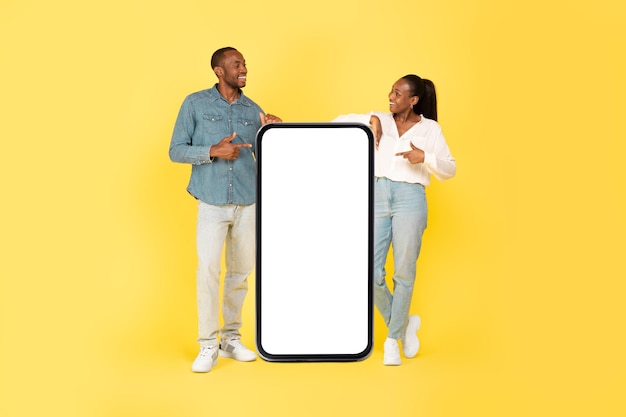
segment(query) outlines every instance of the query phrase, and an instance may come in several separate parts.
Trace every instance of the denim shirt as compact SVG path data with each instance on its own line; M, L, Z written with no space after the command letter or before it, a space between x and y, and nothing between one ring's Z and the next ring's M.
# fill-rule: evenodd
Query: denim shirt
M242 93L238 99L230 103L220 94L216 84L213 88L190 94L183 102L176 121L169 149L170 159L175 162L192 164L192 171L187 190L195 198L212 205L249 205L256 201L256 164L254 156L256 133L262 125L259 114L263 110ZM232 143L250 143L253 148L241 148L239 157L234 161L209 157L210 147L219 143L224 138L229 136L234 132L238 132Z

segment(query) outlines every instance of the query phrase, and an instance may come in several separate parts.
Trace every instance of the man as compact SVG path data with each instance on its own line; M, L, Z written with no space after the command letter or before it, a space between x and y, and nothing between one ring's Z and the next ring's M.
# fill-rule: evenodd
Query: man
M198 321L200 351L192 366L193 372L209 372L216 363L218 355L241 361L254 361L257 355L241 343L242 306L247 292L247 279L254 267L255 247L255 224L256 174L254 143L257 131L264 123L281 122L280 118L263 112L259 106L243 94L241 89L246 85L247 71L244 57L235 48L225 47L214 52L210 63L219 81L212 88L194 93L185 98L176 121L169 150L170 160L193 165L191 176L187 191L199 201L196 239L198 259L197 282ZM222 305L223 328L219 328L219 303L221 255L224 248L226 260Z

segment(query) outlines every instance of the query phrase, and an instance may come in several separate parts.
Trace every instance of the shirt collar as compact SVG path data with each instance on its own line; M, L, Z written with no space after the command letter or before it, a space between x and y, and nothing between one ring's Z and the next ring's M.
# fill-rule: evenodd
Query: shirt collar
M245 106L251 106L251 102L250 101L244 94L243 90L240 89L240 97L230 104L241 104ZM214 101L218 100L220 99L225 100L220 93L217 88L217 82L210 90L209 88L209 93Z

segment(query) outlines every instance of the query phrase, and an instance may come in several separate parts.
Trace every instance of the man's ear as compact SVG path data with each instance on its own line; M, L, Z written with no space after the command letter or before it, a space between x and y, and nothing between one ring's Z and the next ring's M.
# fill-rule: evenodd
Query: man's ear
M214 71L217 77L220 78L224 75L224 71L222 67L217 66L217 67L214 68Z

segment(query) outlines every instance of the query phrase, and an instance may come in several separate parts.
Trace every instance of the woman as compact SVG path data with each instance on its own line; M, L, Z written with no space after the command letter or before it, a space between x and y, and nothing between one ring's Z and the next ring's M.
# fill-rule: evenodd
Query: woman
M337 117L336 122L360 122L369 123L375 136L375 188L374 259L375 303L388 328L387 338L384 344L384 365L401 365L399 342L400 340L405 358L412 358L417 354L419 347L417 332L420 326L420 316L409 314L416 272L416 264L421 246L422 236L427 224L427 206L424 186L429 185L431 174L441 181L453 177L456 172L456 165L437 121L436 97L434 83L411 74L403 77L395 82L389 94L389 113L375 112L365 115L349 115ZM385 283L385 264L391 243L393 248L394 267L393 294Z

